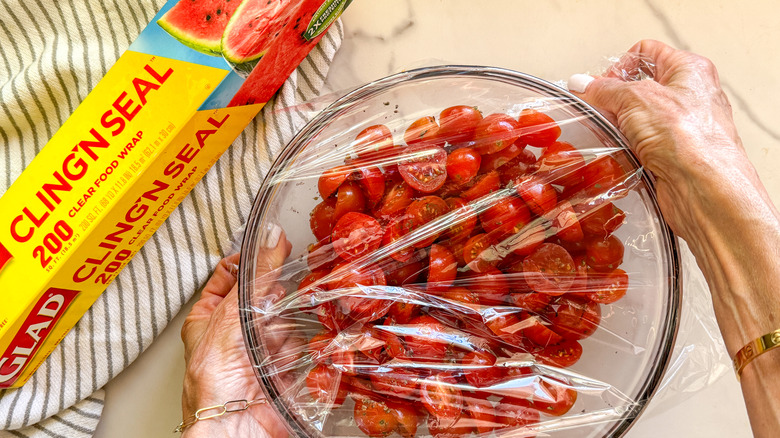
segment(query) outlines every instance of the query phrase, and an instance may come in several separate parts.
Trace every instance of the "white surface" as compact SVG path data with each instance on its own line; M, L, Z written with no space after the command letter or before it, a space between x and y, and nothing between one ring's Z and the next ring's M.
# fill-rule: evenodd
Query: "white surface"
M780 57L776 57L774 45L780 38L780 15L777 3L771 0L744 2L695 0L599 1L441 0L366 0L354 2L344 16L346 39L328 78L334 89L346 88L411 67L444 63L495 65L522 71L553 81L566 80L573 73L599 70L607 57L620 54L641 38L654 38L710 57L719 68L721 79L733 105L739 131L750 156L776 204L780 201L780 175L774 171L780 166L780 130L774 122L780 112ZM181 419L180 399L183 370L183 349L178 335L184 315L179 315L140 359L107 386L107 404L96 437L168 437ZM655 438L659 434L676 437L720 437L745 438L751 435L739 387L733 375L727 375L709 387L671 406L652 404L627 436L631 438Z

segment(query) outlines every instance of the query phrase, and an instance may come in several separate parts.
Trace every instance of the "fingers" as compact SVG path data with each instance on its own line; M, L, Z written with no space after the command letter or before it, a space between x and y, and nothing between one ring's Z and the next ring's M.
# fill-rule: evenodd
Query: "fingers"
M623 108L630 104L629 99L633 99L633 93L628 92L631 84L616 78L606 77L594 77L580 74L576 74L569 79L568 86L569 90L576 94L581 98L593 106L606 111L612 114L620 114Z
M286 236L282 228L272 223L261 238L261 242L257 252L254 277L256 296L265 296L272 292L272 286L279 276L279 269L290 254L292 247Z

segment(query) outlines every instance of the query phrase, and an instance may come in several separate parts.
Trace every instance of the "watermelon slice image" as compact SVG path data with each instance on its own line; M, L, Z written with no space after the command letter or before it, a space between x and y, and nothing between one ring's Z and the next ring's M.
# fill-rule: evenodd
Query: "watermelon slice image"
M238 0L181 0L168 11L157 22L165 31L185 45L205 54L219 56L221 52L222 37L230 19L242 2Z
M286 24L286 20L282 16L284 9L294 0L244 0L237 9L228 23L221 40L223 57L232 64L241 65L255 60L263 56L266 52L270 42L279 36L281 30Z
M316 45L325 34L327 27L323 26L314 38L308 39L304 37L315 13L319 11L321 6L334 2L320 0L299 0L291 2L276 18L278 31L278 36L275 32L267 40L267 49L254 49L264 54L228 105L229 107L263 103L268 102L286 79ZM347 0L341 5L350 4ZM256 0L245 0L248 2Z

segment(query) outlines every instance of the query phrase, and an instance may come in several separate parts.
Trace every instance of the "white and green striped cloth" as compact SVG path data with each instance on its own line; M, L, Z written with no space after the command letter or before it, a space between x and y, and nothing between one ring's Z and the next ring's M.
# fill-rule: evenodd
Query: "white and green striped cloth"
M343 38L342 24L338 21L282 88L276 98L245 131L100 298L23 388L0 391L0 437L89 437L94 433L104 405L103 386L132 362L148 346L207 279L211 270L230 247L232 237L246 220L256 191L273 157L305 121L307 114L296 111L273 112L277 108L289 107L317 96L322 88L329 65ZM166 0L1 0L0 5L0 194L13 182L157 12Z

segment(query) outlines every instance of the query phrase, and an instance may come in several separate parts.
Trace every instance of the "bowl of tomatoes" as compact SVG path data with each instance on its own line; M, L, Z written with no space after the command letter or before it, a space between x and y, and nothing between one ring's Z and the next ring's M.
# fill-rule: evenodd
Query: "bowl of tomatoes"
M293 436L353 437L548 436L585 437L621 436L630 428L660 383L676 335L681 295L677 244L659 211L651 180L627 148L625 139L602 115L571 94L543 80L517 72L493 67L443 66L403 72L366 85L340 98L306 125L276 159L258 193L245 230L239 276L241 316L249 356L265 393ZM294 249L283 266L268 274L257 269L271 224L283 228Z

